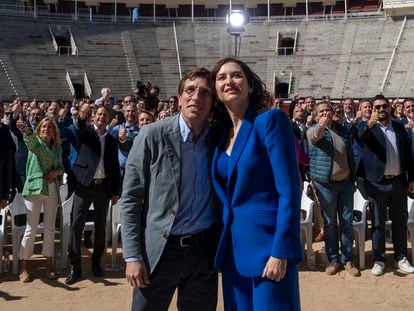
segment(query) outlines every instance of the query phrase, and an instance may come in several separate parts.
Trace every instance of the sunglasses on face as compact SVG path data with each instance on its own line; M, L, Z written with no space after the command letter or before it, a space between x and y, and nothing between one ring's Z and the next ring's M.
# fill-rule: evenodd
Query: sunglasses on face
M382 109L386 110L388 108L388 104L384 104L380 105L376 105L375 104L374 109L379 110L382 108Z

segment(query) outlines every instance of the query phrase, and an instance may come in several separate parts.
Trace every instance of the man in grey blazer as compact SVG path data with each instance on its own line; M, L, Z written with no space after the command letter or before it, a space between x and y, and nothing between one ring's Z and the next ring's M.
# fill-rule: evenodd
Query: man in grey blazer
M217 271L212 267L217 239L216 210L210 182L210 165L213 147L213 131L209 128L207 120L211 113L213 102L209 71L200 67L190 72L179 83L179 104L182 112L172 117L143 127L135 140L127 161L121 204L121 213L123 248L123 255L126 262L126 277L129 283L134 286L132 310L167 310L175 290L178 288L177 308L181 310L215 310L217 301Z

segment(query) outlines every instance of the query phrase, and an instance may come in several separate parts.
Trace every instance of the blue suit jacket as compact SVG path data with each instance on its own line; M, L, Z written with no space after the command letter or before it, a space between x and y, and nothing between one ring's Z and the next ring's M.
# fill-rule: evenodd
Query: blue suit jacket
M294 137L292 127L286 115L281 110L271 110L259 115L252 110L248 110L244 118L229 159L229 175L228 188L221 184L217 169L217 160L221 153L225 151L225 144L228 134L223 135L221 142L217 146L213 160L213 183L218 196L223 204L223 229L216 256L215 265L219 267L231 243L237 270L244 276L256 276L261 275L269 257L287 258L289 264L296 264L301 261L303 256L300 238L300 186L296 159Z

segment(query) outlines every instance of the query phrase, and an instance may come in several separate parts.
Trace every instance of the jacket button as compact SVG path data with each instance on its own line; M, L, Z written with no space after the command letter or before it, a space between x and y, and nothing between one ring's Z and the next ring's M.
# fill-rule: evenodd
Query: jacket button
M163 236L167 241L169 237L169 234L166 232L164 232Z
M177 213L176 210L172 209L171 212L172 215L175 216L176 216Z

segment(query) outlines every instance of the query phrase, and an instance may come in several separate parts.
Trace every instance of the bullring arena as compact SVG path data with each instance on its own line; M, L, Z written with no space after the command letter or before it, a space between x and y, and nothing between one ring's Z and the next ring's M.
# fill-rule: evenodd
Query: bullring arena
M238 51L238 56L258 74L274 96L288 99L293 93L318 98L328 96L333 99L348 97L359 99L371 97L379 93L391 98L414 97L414 1L375 0L317 1L275 0L222 1L174 0L65 1L61 0L0 0L0 100L9 105L17 97L24 101L36 99L41 102L56 99L66 101L87 96L93 99L100 97L101 88L110 87L115 98L120 99L136 91L137 81L153 83L160 88L160 98L164 99L177 94L177 86L181 76L192 68L202 66L210 69L221 58ZM64 285L64 278L67 272L65 262L56 262L59 280L49 281L43 279L43 258L37 255L29 263L33 271L33 282L22 284L13 269L12 237L14 226L12 210L0 215L0 239L2 266L0 277L0 310L130 310L132 290L124 278L121 246L115 247L116 254L112 256L110 243L103 261L107 270L104 279L96 279L89 273L91 249L83 248L84 278L74 286ZM361 277L353 278L343 270L334 276L325 275L325 255L323 242L313 243L312 250L305 246L305 258L300 267L301 310L414 310L414 275L401 273L393 268L392 244L387 242L387 268L384 277L378 278L369 273L372 262L371 241L368 234L364 249L365 266L361 265L357 243L354 248L354 258L361 268ZM225 16L233 9L244 10L250 19L239 36L229 34ZM64 252L61 241L63 221L60 219L56 243L60 261ZM411 242L408 241L409 262L413 263ZM217 310L224 310L220 290ZM40 254L40 243L36 243L35 254ZM170 310L177 310L173 300Z

